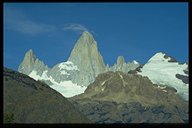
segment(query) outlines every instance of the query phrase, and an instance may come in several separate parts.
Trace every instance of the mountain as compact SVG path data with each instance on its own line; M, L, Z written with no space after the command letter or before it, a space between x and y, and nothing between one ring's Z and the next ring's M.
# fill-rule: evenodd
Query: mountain
M48 66L44 64L45 63L37 58L36 57L31 48L28 52L27 51L22 62L19 66L18 71L21 73L28 75L33 71L33 74L42 75L43 73L43 71L48 70L49 70Z
M136 61L134 60L131 62L126 63L124 57L122 56L118 56L116 64L112 65L114 66L108 67L107 66L107 71L114 71L112 72L120 71L126 74L131 70L134 70L140 66L140 64Z
M65 62L62 62L56 65L52 68L48 70L44 70L42 73L42 75L37 74L38 70L37 72L34 68L29 75L27 75L36 80L40 80L44 82L64 96L67 97L71 97L78 94L83 93L86 88L85 86L81 86L73 82L72 81L73 76L74 76L79 73L78 72L79 70L76 65L69 61Z
M179 95L175 93L176 91L174 88L168 87L163 88L153 84L147 77L143 77L139 75L135 74L125 74L121 72L112 72L111 71L101 74L99 74L95 81L88 86L84 93L75 96L69 99L76 107L90 119L97 123L181 123L188 122L188 102L184 101Z
M18 69L19 72L27 75L35 79L35 80L39 80L43 81L47 84L52 88L56 90L64 96L67 97L71 97L83 93L88 86L95 81L95 79L99 74L104 73L108 71L112 71L115 72L120 71L126 74L135 74L148 77L152 82L158 86L166 87L171 87L176 89L178 94L185 100L188 100L188 85L189 87L188 80L188 64L186 63L182 64L178 63L176 59L164 53L160 52L151 57L147 63L143 65L139 64L138 62L134 60L126 63L123 56L118 56L117 61L113 66L105 65L102 57L98 49L97 44L92 34L86 31L82 33L82 34L77 41L67 61L65 62L61 62L50 68L37 58L36 57L32 50L30 50L26 53L24 58Z
M50 87L56 90L62 94L63 96L67 97L71 97L78 94L83 93L86 88L85 86L81 86L80 84L74 82L74 80L79 74L79 69L73 62L69 61L65 62L62 62L56 65L48 72L47 79L43 79L49 82Z
M12 108L7 109L9 118L10 111L16 115L18 121L24 120L18 113L24 115L28 120L27 113L34 110L36 115L39 111L46 115L44 109L35 110L30 108L23 111L20 109L18 104L27 103L21 106L29 106L31 102L40 106L40 107L53 112L57 109L60 114L71 110L59 108L64 104L71 104L72 110L83 113L88 119L96 123L185 123L189 121L188 106L189 87L188 76L189 71L188 67L188 63L181 64L174 58L164 53L160 52L157 53L149 59L147 63L143 65L134 60L126 63L123 56L118 56L117 61L113 66L105 65L102 57L98 49L96 42L92 34L86 31L85 30L77 41L67 61L64 61L57 64L50 68L35 56L32 50L28 51L19 67L19 72L27 75L34 79L33 80L16 73L16 76L12 76L6 70L4 74L11 77L11 84L8 83L9 77L5 77L4 81L10 85L17 84L8 88L12 92L6 91L7 98L5 104L8 106L13 104ZM41 121L48 121L45 118L32 120L33 113L29 114L29 119L34 122ZM59 95L55 97L63 97L54 91L55 90L61 94L62 94L64 99L55 100L54 94ZM57 111L53 117L52 122L63 122L60 120L55 120L54 116L57 115ZM38 91L33 91L27 88L27 85ZM52 102L56 105L47 108ZM57 101L61 102L58 109L57 107ZM51 99L50 103L46 98ZM19 86L19 81L23 86ZM79 113L79 117L84 116ZM50 86L48 88L45 83ZM40 99L36 98L40 95ZM13 114L11 114L11 118L13 118ZM63 120L63 116L59 115ZM53 111L50 109L54 108Z
M43 81L51 87L61 93L63 96L70 97L80 93L83 93L86 88L90 83L94 81L96 76L101 73L105 71L105 65L102 57L98 50L96 41L95 41L93 37L89 32L85 31L80 37L74 47L68 60L69 61L59 63L52 67L53 68L48 68L44 63L37 58L31 49L26 53L22 63L20 65L18 70L19 72L27 75L35 79L35 80L39 80Z
M56 91L52 89L47 85L46 84L39 81L36 81L28 76L14 71L6 68L4 68L3 73L3 107L4 123L90 123L90 120L89 120L82 114L64 97Z
M188 100L189 92L188 94L189 89L188 76L188 64L184 63L185 64L178 63L174 58L169 56L164 53L160 52L157 53L149 59L149 60L141 69L140 67L140 72L138 72L136 73L143 76L147 76L153 83L164 87L166 86L175 88L177 91L177 92L183 99Z
M102 57L98 50L97 43L94 39L92 35L87 31L85 31L78 40L73 49L68 60L69 61L73 62L77 66L79 70L78 75L76 75L73 81L76 83L78 83L80 85L87 86L92 82L94 81L96 76L99 74L104 72L105 70L105 65Z

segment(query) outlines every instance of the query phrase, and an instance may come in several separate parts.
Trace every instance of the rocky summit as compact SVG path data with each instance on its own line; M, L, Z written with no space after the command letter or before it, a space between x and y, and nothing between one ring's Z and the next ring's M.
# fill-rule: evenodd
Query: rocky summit
M98 50L97 43L89 32L85 31L78 40L73 49L68 60L69 61L73 62L78 67L79 71L78 73L79 75L75 77L74 82L79 84L82 85L86 86L92 82L94 81L95 77L99 74L104 72L105 70L105 65L102 57Z
M134 60L131 62L126 63L124 57L122 56L118 56L116 64L114 64L114 65L110 67L106 67L106 70L109 71L114 71L112 72L120 71L126 74L130 71L133 70L134 70L140 66L140 64L136 61Z
M121 72L108 72L99 75L93 83L88 86L84 93L70 98L70 101L83 113L90 119L98 123L181 123L188 122L188 102L185 101L177 94L175 89L170 87L165 87L163 88L159 86L154 85L147 77L143 77L139 75L133 74L125 74Z
M34 53L33 52L31 48L29 51L27 51L22 62L19 66L18 71L21 73L28 75L33 71L36 71L38 75L42 75L43 73L44 72L42 71L49 70L48 66L44 64L44 62L38 59Z

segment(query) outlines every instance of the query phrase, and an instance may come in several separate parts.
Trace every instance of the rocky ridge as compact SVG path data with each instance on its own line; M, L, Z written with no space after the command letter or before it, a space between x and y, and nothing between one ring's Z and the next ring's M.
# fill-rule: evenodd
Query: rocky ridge
M69 61L73 62L77 66L79 70L78 74L73 80L74 82L79 84L82 85L87 86L92 82L94 81L96 76L99 74L104 72L105 70L105 65L102 57L98 50L97 46L97 42L95 41L93 37L89 32L85 31L78 40L73 49L68 60Z
M77 109L64 97L56 91L52 89L47 85L46 84L39 81L36 81L28 76L6 68L4 68L3 73L3 107L4 123L88 123L92 122L88 119Z
M139 67L141 65L136 61L134 60L131 62L126 63L124 57L122 56L118 56L116 64L114 64L114 65L110 67L108 65L106 68L107 71L114 71L112 72L120 71L126 74L131 70L133 70Z
M70 98L70 101L83 113L90 119L98 123L181 123L188 122L188 102L185 101L177 94L175 89L170 87L163 87L154 85L147 77L143 77L139 75L129 74L125 74L121 72L108 72L99 75L93 83L88 86L84 93Z
M112 71L122 71L126 73L127 72L131 69L137 68L139 64L134 62L126 64L125 62L119 62L123 60L118 59L118 65L115 64L113 67L106 67L102 57L97 47L97 43L94 39L92 34L86 31L82 33L82 34L75 45L72 51L68 60L69 61L59 63L54 66L50 68L37 58L31 49L26 53L24 58L18 69L19 72L27 75L35 79L35 80L39 80L43 81L47 84L54 89L55 89L63 95L68 97L69 96L73 96L75 91L77 95L78 94L84 92L85 88L91 83L94 82L95 78L100 74L105 72L109 70ZM64 88L72 91L70 95L69 95L69 91L67 92L64 91ZM73 85L75 86L69 89L68 89L69 85ZM76 84L77 85L77 89L75 89Z
M48 70L48 71L50 70L47 65L44 64L44 62L38 59L33 52L31 48L28 52L27 51L22 62L19 66L18 71L24 74L28 75L34 70L38 71L38 75L42 75L43 73L43 71Z

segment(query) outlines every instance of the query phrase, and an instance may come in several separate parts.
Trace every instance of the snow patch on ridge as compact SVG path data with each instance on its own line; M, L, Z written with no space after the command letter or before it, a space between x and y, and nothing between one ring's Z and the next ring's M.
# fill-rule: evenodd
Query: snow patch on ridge
M141 72L137 72L137 74L139 74L143 76L147 76L152 82L152 83L162 85L169 86L175 88L179 94L180 95L186 100L188 100L188 88L189 84L186 84L182 82L182 80L176 78L175 76L176 74L180 74L185 76L189 76L182 71L187 68L187 65L185 64L182 65L176 62L172 63L167 61L171 58L164 58L164 55L166 54L161 53L157 53L148 61L149 62L142 67L144 68L141 68Z
M140 64L135 60L133 60L134 65L135 64Z
M102 82L101 85L104 85L106 81L106 80Z
M123 76L122 75L118 73L121 79L123 79Z
M41 79L46 80L48 80L49 79L47 75L48 70L45 70L42 75L41 78Z
M160 53L156 53L152 58L150 58L148 62L155 61L163 61L168 62L171 58L170 57L166 58L163 57L167 54L165 54L161 52L158 52Z
M37 72L38 71L34 70L27 76L29 76L34 79L37 80L49 80L49 77L47 75L48 70L45 70L42 74L42 76L38 75L37 76Z
M162 87L158 85L158 88L163 89L167 88L165 87L166 86Z
M66 75L71 75L68 73L64 70L63 71L62 69L61 74Z
M30 77L36 80L42 79L41 78L41 76L37 75L37 73L34 69L29 75Z
M79 70L77 66L72 63L71 61L66 61L68 62L63 62L58 65L58 66L60 69L60 70L64 69L69 70Z
M51 86L50 87L57 91L65 97L70 97L83 93L85 91L86 87L77 85L77 84L72 83L72 81L65 81L58 83Z
M45 70L40 77L40 75L37 75L37 71L35 70L34 70L27 76L29 76L37 81L38 80L48 80L52 83L54 84L49 86L61 94L65 97L70 97L83 93L87 87L78 85L74 83L71 81L65 81L59 82L59 83L54 80L52 76L48 76L48 74L47 76L48 70ZM64 70L62 70L64 68L68 70L78 70L77 66L74 66L72 62L66 62L60 65L61 73L67 75L71 75L69 74Z

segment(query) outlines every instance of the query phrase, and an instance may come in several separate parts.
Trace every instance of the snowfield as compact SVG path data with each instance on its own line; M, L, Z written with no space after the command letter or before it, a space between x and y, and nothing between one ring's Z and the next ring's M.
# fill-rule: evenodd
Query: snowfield
M32 78L36 80L48 80L52 82L54 84L49 86L61 94L65 97L70 97L83 93L87 87L81 86L76 84L71 81L63 81L59 83L55 81L52 77L47 75L47 70L43 72L41 76L36 73L38 72L34 70L28 75ZM66 74L64 75L69 75L71 74L67 74L64 70L64 69L69 70L79 70L76 65L75 65L71 62L68 61L68 62L61 63L59 66L59 67L61 71L61 73Z
M187 64L180 64L177 62L167 62L171 59L170 57L166 58L164 58L165 53L157 53L141 68L141 72L137 72L137 74L139 74L143 76L147 76L152 82L152 83L162 85L168 86L172 87L176 89L178 94L185 100L188 100L189 92L189 84L187 84L183 83L181 79L176 78L176 74L178 74L183 75L188 77L188 75L184 73L183 69L184 70L188 67Z
M86 88L87 87L77 85L77 84L72 83L72 81L64 81L58 84L55 84L51 86L50 87L57 91L65 97L68 97L66 98L70 97L83 93L84 93L84 92Z

